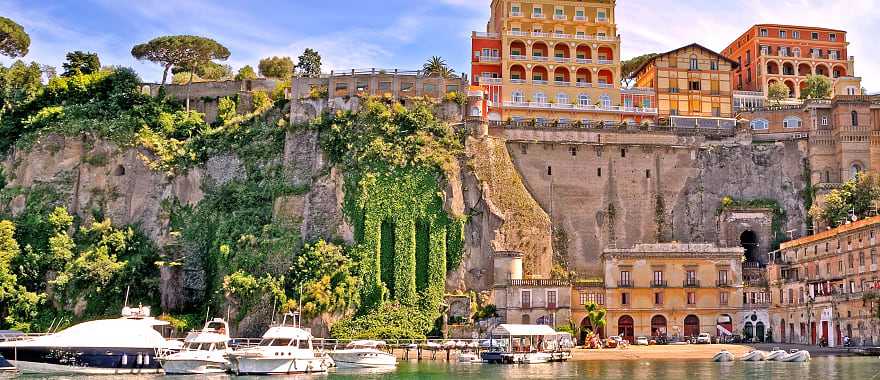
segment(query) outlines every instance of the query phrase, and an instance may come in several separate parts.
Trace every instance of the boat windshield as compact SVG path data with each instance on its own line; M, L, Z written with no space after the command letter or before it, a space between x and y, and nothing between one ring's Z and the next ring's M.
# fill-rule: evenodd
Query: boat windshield
M212 343L196 343L192 342L194 343L188 343L185 348L188 350L201 351L209 351L214 349L214 344Z

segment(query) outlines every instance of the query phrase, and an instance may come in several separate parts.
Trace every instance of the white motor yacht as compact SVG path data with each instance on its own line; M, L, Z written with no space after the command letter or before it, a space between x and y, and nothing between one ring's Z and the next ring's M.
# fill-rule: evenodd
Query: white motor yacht
M156 357L169 347L168 341L153 327L169 324L150 317L149 307L130 308L125 307L122 318L90 321L78 324L56 333L30 338L26 338L0 342L0 354L23 373L54 374L120 374L161 373L161 368Z
M295 325L286 325L286 317L280 326L271 327L263 336L258 346L233 351L228 355L232 371L237 374L247 374L258 375L308 373L325 372L333 365L333 359L318 352L312 347L312 333ZM294 315L294 321L299 317Z
M215 318L205 324L203 329L190 332L185 339L181 351L158 358L166 374L200 374L223 373L229 369L229 362L226 357L231 351L228 345L229 340L227 323L222 318Z
M393 354L383 351L379 348L386 346L384 341L366 340L357 340L349 343L344 349L331 351L329 354L338 368L362 368L393 367L397 365L397 359Z

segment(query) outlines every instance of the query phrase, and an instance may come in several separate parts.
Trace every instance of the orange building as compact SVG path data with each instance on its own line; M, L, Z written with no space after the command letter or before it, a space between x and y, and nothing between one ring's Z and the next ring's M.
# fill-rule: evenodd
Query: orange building
M620 89L620 42L615 21L615 0L576 1L568 0L492 0L491 15L486 32L473 32L472 37L472 84L481 86L486 96L486 117L490 120L524 120L570 122L640 123L654 120L657 114L654 95L649 89Z
M739 69L735 71L734 88L739 91L754 91L766 93L770 84L780 82L788 85L791 98L798 98L808 75L823 75L833 80L834 95L861 95L861 79L854 74L854 58L847 55L848 44L845 31L815 27L782 25L776 24L759 24L751 27L722 51L723 55L740 64Z

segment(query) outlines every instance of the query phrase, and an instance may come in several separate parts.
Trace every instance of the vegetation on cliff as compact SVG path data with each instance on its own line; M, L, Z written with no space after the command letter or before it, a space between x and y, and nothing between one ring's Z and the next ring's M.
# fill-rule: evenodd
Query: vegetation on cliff
M876 213L877 209L877 199L880 199L880 181L874 176L864 173L858 173L838 188L831 191L825 196L823 206L813 206L810 210L810 215L815 219L820 220L825 226L836 227L850 220L854 217L860 219Z

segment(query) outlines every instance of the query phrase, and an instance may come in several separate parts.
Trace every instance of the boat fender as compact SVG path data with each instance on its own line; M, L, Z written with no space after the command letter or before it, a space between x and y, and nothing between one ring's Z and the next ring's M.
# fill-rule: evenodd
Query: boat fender
M122 356L121 364L124 366L127 366L128 364L128 359L127 354L124 353Z
M136 360L136 364L139 366L142 366L143 364L143 355L139 353Z

